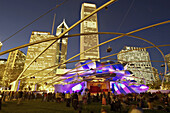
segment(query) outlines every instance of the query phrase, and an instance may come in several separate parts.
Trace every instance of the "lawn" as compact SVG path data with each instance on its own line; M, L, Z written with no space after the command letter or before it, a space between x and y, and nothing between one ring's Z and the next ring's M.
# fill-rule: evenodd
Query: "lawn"
M61 103L51 102L41 102L41 100L32 100L28 101L21 101L23 102L19 105L17 105L17 101L11 101L3 103L2 104L2 108L0 112L1 113L78 113L78 109L76 112L73 108L74 107L66 107L66 106L65 102ZM82 113L90 113L92 110L95 113L100 113L102 108L106 109L107 113L115 113L117 112L112 112L110 111L110 107L109 105L105 106L103 106L99 103L92 103L89 105L85 105L84 104ZM165 113L165 111L146 110L145 109L144 113ZM124 113L123 111L122 113Z

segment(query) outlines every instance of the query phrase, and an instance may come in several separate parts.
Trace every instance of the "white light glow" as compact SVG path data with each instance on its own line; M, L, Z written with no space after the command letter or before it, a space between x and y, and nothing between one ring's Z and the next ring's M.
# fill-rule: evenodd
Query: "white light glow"
M114 70L110 68L109 67L109 72L114 72L116 70Z
M114 83L114 88L116 92L118 89L116 85Z
M72 92L73 91L81 90L82 86L79 84L75 86L72 88Z
M141 86L140 89L147 89L149 87L145 86Z
M119 84L124 90L125 86L124 84L123 84Z

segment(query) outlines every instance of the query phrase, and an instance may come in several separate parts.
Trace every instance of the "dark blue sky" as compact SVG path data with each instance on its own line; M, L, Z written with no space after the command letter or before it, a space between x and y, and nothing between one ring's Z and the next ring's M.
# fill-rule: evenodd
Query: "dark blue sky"
M98 22L99 32L120 32L124 33L143 27L163 21L170 20L170 0L118 0L118 1L109 6L107 10L101 10L98 14ZM0 0L0 42L7 38L26 25L58 4L65 0ZM52 25L54 13L56 13L55 29L65 18L67 24L69 27L80 19L80 15L81 3L86 2L95 3L98 7L110 0L68 0L68 1L42 18L37 21L14 36L7 41L3 43L3 48L2 46L1 52L9 49L15 47L28 43L32 31L44 31L51 32ZM165 44L170 44L170 23L152 28L133 34L134 35L144 38L158 45ZM140 47L151 46L151 45L141 40L126 37L119 39L114 41L100 47L100 57L119 52L124 46L135 46ZM68 50L68 58L69 58L79 53L79 37L74 37L69 39ZM151 60L163 61L161 54L154 48L152 49L148 49L150 56ZM109 39L115 37L115 35L100 35L99 37L100 43ZM80 26L78 26L68 33L70 34L75 34L80 33ZM166 56L170 52L170 47L162 47L160 48ZM152 63L154 67L158 68L160 72L164 70L160 68L161 63ZM112 53L106 53L106 49L110 46L113 50ZM73 68L75 64L69 64L67 68ZM7 58L8 54L0 56L0 58ZM25 49L21 49L25 54L28 48L23 48ZM73 60L79 59L79 57L75 59ZM130 5L132 7L129 9ZM116 58L115 56L111 58Z

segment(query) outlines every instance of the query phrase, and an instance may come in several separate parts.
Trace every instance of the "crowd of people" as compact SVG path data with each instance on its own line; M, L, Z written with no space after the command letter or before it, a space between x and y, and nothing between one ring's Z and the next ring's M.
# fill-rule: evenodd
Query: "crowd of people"
M17 92L11 91L5 91L1 92L1 100L2 102L14 100L17 100L17 104L19 104L24 100L41 99L42 102L58 102L56 103L64 102L66 103L66 107L71 107L71 105L74 109L79 111L79 113L83 110L84 105L90 104L93 102L101 103L102 106L110 106L110 110L112 111L121 112L128 112L128 111L133 113L135 109L140 111L142 113L143 109L155 109L159 110L170 111L169 109L170 97L170 93L163 93L159 92L155 93L146 93L136 94L131 93L126 95L122 94L116 95L112 93L108 92L107 93L103 92L101 93L91 94L90 92L86 92L82 94L82 92L74 92L70 94L70 92L64 93L58 92L54 93L50 92L50 93L43 92L23 91L15 91ZM101 112L106 113L106 111L102 108Z

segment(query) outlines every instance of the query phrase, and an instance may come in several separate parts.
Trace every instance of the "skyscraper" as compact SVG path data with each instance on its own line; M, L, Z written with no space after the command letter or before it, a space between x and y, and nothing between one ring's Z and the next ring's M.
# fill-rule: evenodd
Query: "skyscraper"
M67 54L67 50L68 38L62 38L58 40L57 43L57 48L56 53L57 51L56 58L56 63L59 64L66 61ZM56 36L58 36L66 30L68 29L68 27L64 19L63 22L57 27ZM66 64L62 65L58 68L62 69L66 69ZM65 34L65 35L69 35L67 34L69 33Z
M23 71L24 67L25 60L26 58L25 54L21 51L20 50L17 50L10 52L7 60L5 69L2 80L3 81L3 85L5 86L9 86L9 82L10 83L17 79L18 75Z
M61 39L60 39L49 48L32 64L31 65L26 71L23 75L24 76L26 76L32 74L45 68L59 64L65 61L66 61L67 52L67 48L68 38L63 38ZM26 81L27 85L27 86L24 87L26 88L30 87L33 91L35 87L35 84L42 80L55 75L57 71L52 68L51 69L47 69L35 74L31 76L28 76ZM34 57L35 57L51 43L51 41L47 41L49 42L44 42L39 44L33 45L28 47L27 55L25 65L25 67L32 61ZM47 32L33 31L30 40L30 42L33 42L42 40L54 37L54 35L50 35L50 32ZM63 20L63 22L57 27L56 36L57 36L64 32L68 27L65 22L65 20ZM62 65L57 68L63 69L66 69L66 64ZM68 35L68 34L69 33L65 34Z
M52 66L56 64L56 53L57 43L55 43L39 57L38 58L35 62L33 62L28 69L24 72L23 76L27 76L28 75L36 72L48 67ZM51 41L47 41L49 42L45 42L38 44L33 45L28 47L28 49L25 63L24 68L27 67L27 66L34 58L35 57L51 43ZM34 84L43 77L45 78L47 77L50 75L46 76L48 72L52 71L52 69L47 69L43 71L35 74L32 76L28 76L26 81L27 85ZM54 37L54 35L50 35L50 32L45 32L33 31L30 38L30 43L33 42ZM54 72L50 74L54 75L56 73ZM46 77L44 77L45 75Z
M2 80L4 73L6 65L7 59L0 59L0 86L3 86L2 81Z
M80 52L82 52L90 48L99 44L99 42L98 35L88 35L84 36L80 36ZM81 23L81 33L98 32L97 18L97 14L94 14L94 15L87 19ZM87 3L83 3L81 9L81 19L88 15L96 9L96 5L95 4ZM99 47L98 47L96 48L95 48L81 55L80 54L80 59L98 58L100 57L99 54Z
M151 63L150 59L149 54L146 50L147 49L142 49L138 47L131 47L125 46L124 49L121 50L117 56L119 62L126 62L128 63L127 70L130 70L135 76L134 80L135 79L139 84L142 80L143 83L143 81L147 83L152 83L153 81L153 72Z

